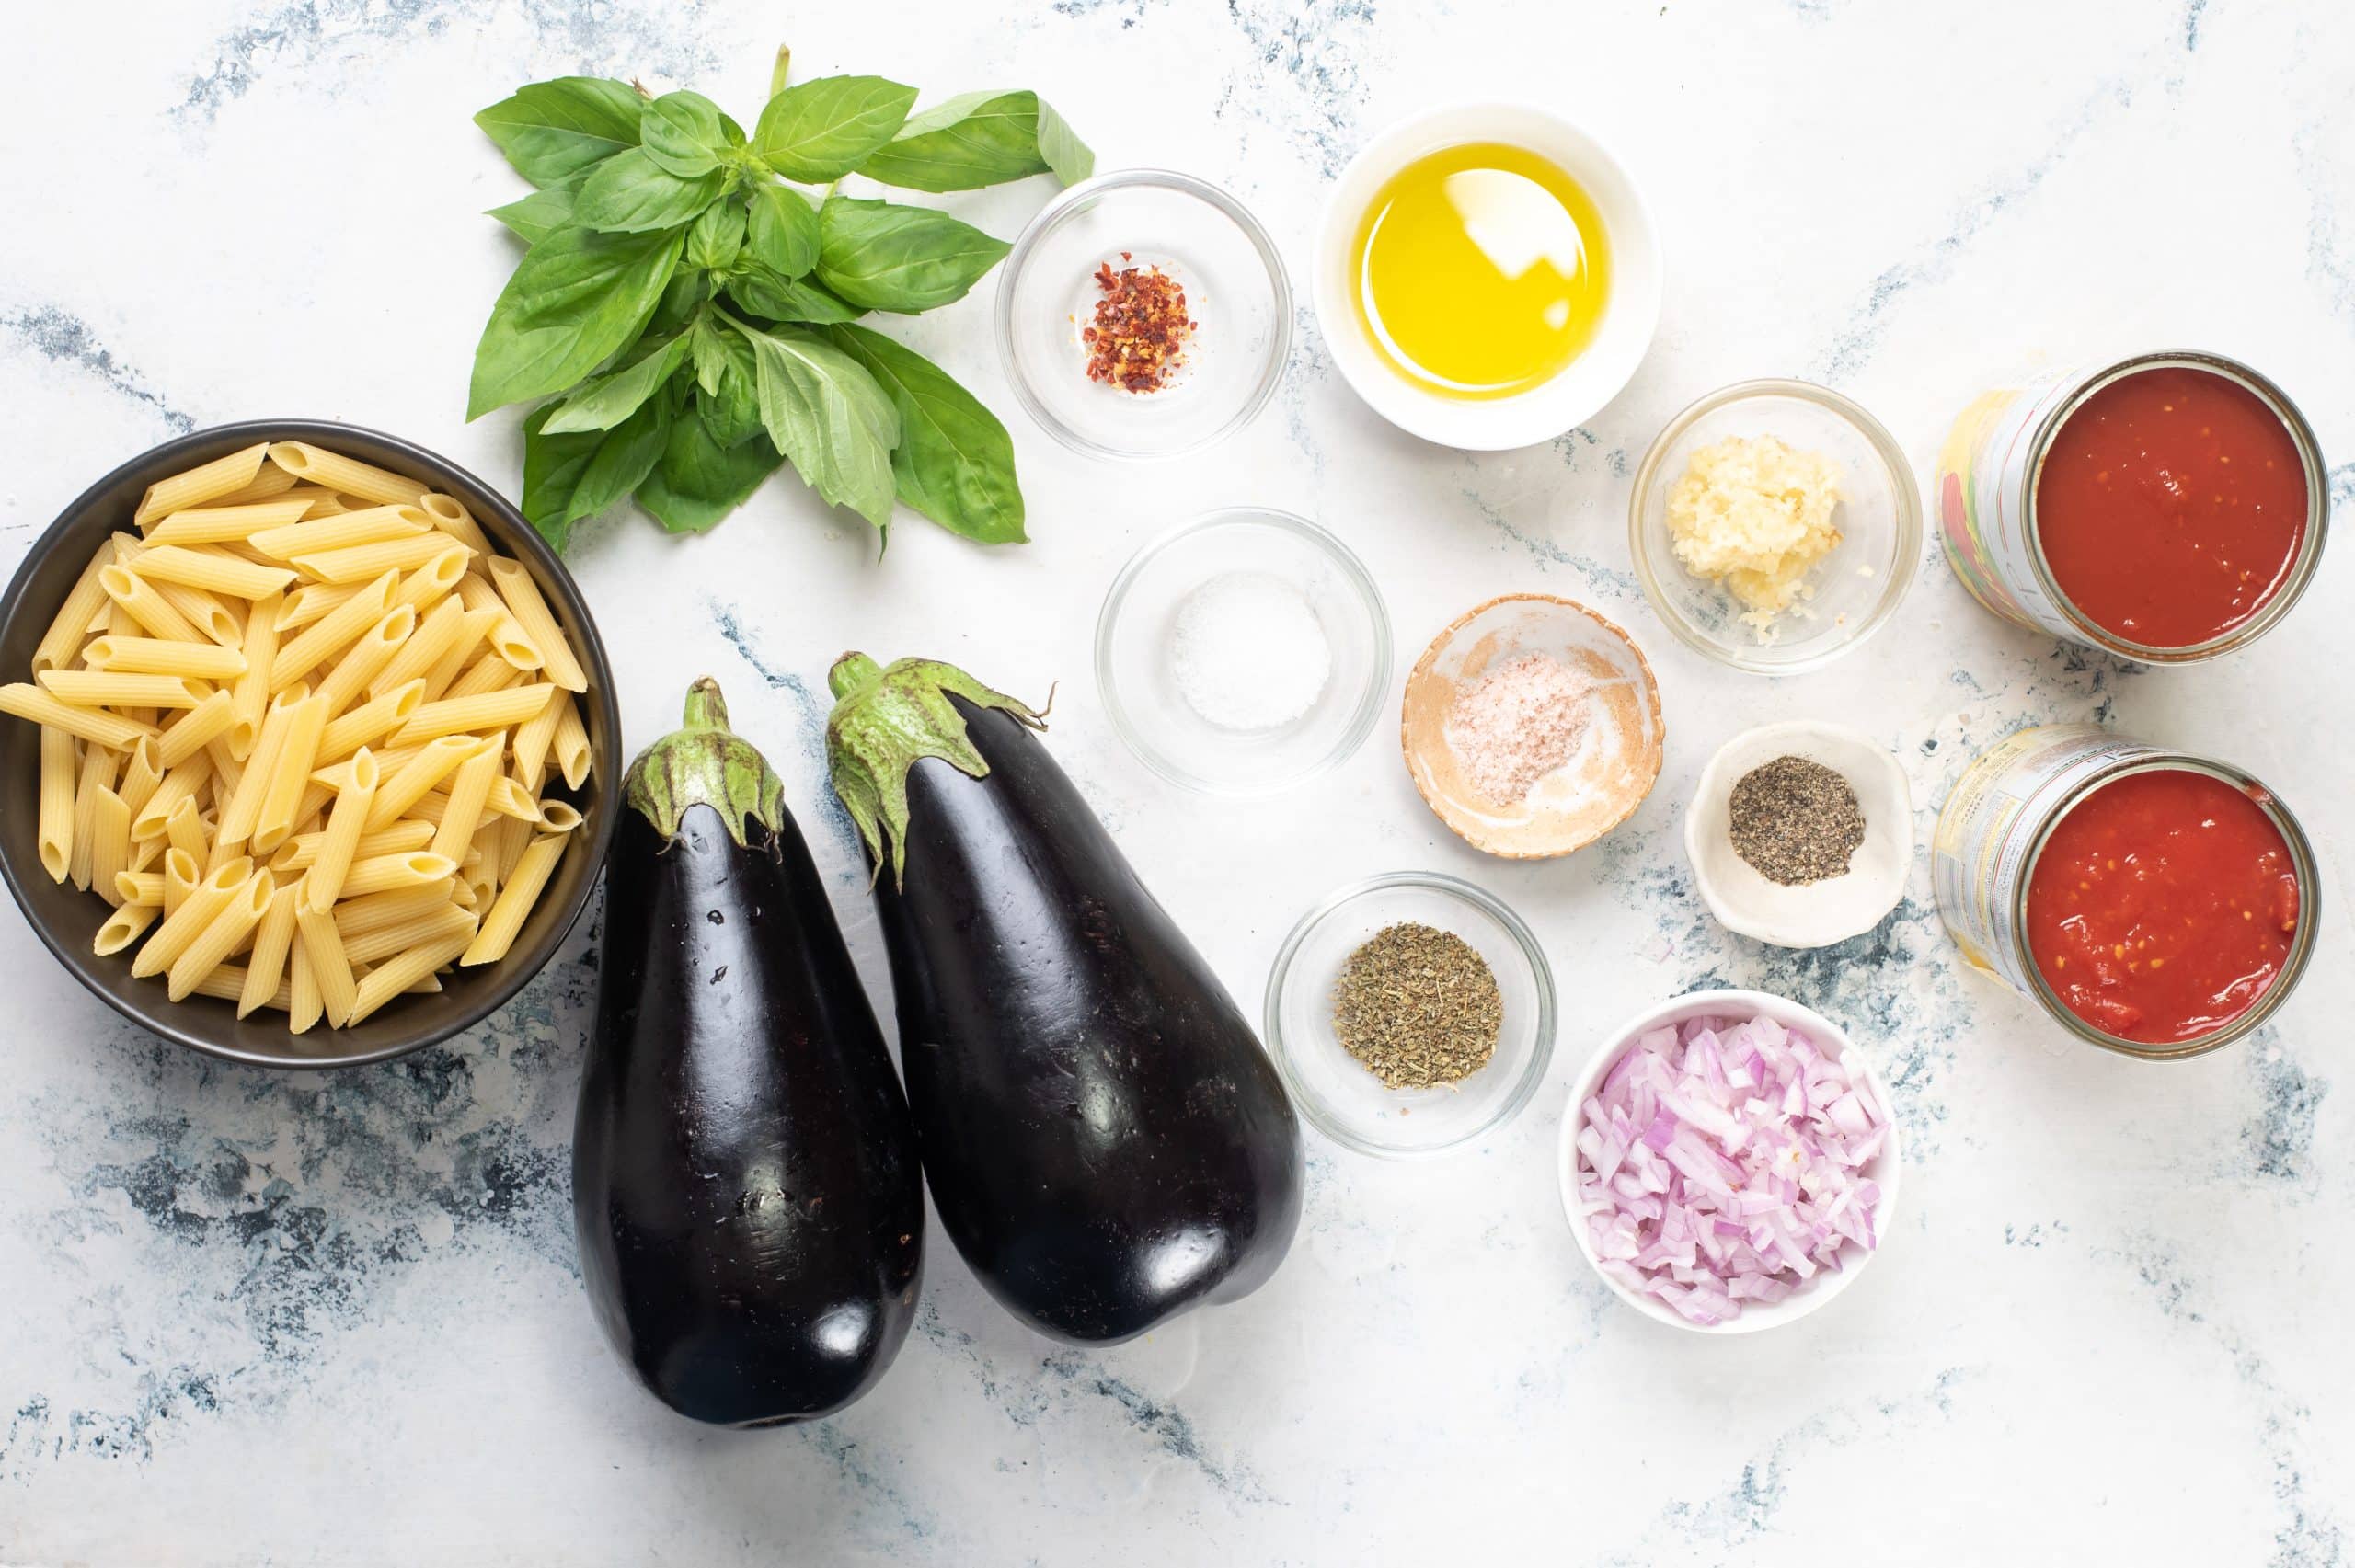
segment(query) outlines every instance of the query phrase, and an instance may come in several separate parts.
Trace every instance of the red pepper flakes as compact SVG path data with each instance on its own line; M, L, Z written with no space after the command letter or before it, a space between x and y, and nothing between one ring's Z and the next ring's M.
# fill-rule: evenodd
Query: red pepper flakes
M1117 272L1107 261L1094 277L1102 296L1097 303L1092 325L1082 331L1080 339L1089 351L1086 373L1091 381L1108 382L1132 393L1153 392L1166 386L1175 372L1184 363L1187 341L1200 323L1189 317L1185 292L1176 280L1155 266L1125 267ZM1120 260L1130 262L1132 253L1122 252Z

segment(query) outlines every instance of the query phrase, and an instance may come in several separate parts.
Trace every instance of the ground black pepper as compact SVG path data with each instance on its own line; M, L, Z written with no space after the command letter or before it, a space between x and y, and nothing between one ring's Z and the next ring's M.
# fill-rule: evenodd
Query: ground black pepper
M1480 955L1459 935L1412 921L1388 926L1351 953L1335 983L1333 1020L1337 1036L1345 1048L1390 1089L1427 1088L1458 1082L1488 1063L1494 1052L1502 1023L1501 995L1494 975Z
M1783 886L1805 885L1844 875L1864 837L1865 822L1853 785L1837 771L1806 759L1786 754L1752 770L1734 785L1729 801L1731 843L1739 855L1768 880Z

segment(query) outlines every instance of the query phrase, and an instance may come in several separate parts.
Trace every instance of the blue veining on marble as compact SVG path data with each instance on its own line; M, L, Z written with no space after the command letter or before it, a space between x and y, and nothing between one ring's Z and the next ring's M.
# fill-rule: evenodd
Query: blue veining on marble
M826 725L832 709L798 673L772 663L760 650L736 608L713 598L707 600L716 630L751 670L773 689L783 691L794 701L801 725L799 744L821 780L827 776ZM846 808L830 787L816 790L812 803L854 867L863 864L859 834Z
M0 337L22 345L50 361L87 374L128 399L147 408L173 433L184 434L195 429L196 419L172 404L134 368L124 363L100 338L86 320L51 304L0 313Z
M1889 331L1890 313L1913 292L1950 277L1957 259L1988 229L2035 192L2087 134L2132 105L2135 90L2130 83L2113 78L2082 101L2074 114L2047 136L2043 151L2025 166L1989 186L1950 219L1945 233L1875 277L1864 305L1833 338L1831 350L1819 361L1814 378L1837 384L1860 372L1877 353Z
M1110 1403L1139 1434L1153 1441L1161 1451L1192 1468L1222 1492L1249 1502L1271 1501L1258 1480L1247 1469L1218 1463L1204 1448L1191 1420L1172 1403L1150 1396L1127 1380L1108 1372L1095 1356L1078 1351L1050 1356L1041 1365L1044 1371L1074 1391Z
M2255 1408L2256 1436L2270 1471L2272 1495L2280 1516L2268 1568L2344 1568L2349 1562L2348 1535L2337 1517L2337 1506L2346 1500L2317 1494L2307 1474L2313 1411L2303 1393L2283 1386L2269 1361L2249 1344L2238 1327L2210 1310L2207 1286L2188 1272L2171 1246L2146 1235L2097 1254L2128 1264L2169 1322L2202 1336L2226 1356ZM2230 1413L2209 1410L2200 1418L2211 1424L2231 1419Z
M284 0L217 38L209 63L193 74L174 116L187 121L205 123L267 78L303 74L321 65L344 73L388 45L462 29L484 29L504 15L517 15L534 34L537 49L562 65L538 74L647 74L681 82L706 74L719 64L718 52L705 38L698 7L649 5L638 0L529 0L505 6L495 0Z
M1336 176L1356 150L1360 77L1377 10L1371 0L1227 0L1226 10L1252 52L1253 64L1228 86L1221 109L1236 105L1257 120L1271 124L1313 157L1321 175Z
M2240 1047L2258 1095L2258 1110L2243 1129L2242 1142L2247 1174L2265 1182L2311 1192L2315 1183L2315 1150L2318 1115L2331 1083L2305 1070L2280 1040L2277 1030L2270 1025L2258 1030Z

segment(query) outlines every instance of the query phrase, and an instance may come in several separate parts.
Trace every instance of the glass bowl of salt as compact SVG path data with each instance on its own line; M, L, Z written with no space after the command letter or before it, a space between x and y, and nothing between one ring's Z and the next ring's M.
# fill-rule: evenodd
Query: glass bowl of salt
M1287 788L1335 767L1366 740L1381 710L1393 660L1389 620L1373 578L1352 552L1329 532L1302 517L1265 508L1240 508L1212 512L1169 530L1143 547L1114 579L1099 614L1095 654L1101 700L1116 731L1143 762L1170 782L1212 795L1255 796Z

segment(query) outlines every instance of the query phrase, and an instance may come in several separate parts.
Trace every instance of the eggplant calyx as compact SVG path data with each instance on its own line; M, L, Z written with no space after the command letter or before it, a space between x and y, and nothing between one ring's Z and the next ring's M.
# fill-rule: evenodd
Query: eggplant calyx
M935 660L902 658L885 668L862 652L844 654L830 670L829 688L837 700L826 730L828 768L833 789L857 827L879 876L888 859L896 886L903 885L908 773L923 757L938 758L974 779L985 776L989 766L970 740L965 719L949 699L959 697L974 707L1002 711L1031 729L1044 729L1046 713L985 686L957 667Z
M782 781L753 745L729 728L726 703L717 681L706 675L692 684L685 698L683 727L649 746L634 761L625 782L625 805L641 814L666 840L677 837L684 810L697 803L708 804L721 816L737 845L749 848L746 819L759 820L774 837L782 833L785 818Z

